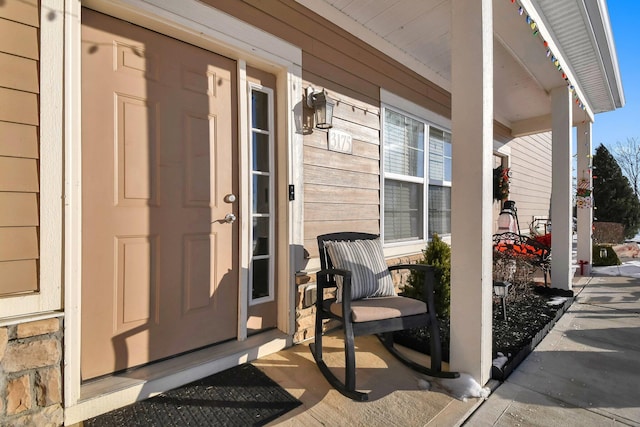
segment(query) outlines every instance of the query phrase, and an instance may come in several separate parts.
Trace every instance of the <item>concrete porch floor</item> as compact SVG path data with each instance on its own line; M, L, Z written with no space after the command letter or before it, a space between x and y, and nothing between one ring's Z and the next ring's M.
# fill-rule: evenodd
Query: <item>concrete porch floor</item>
M370 402L354 402L333 390L317 368L307 345L298 345L252 362L304 404L274 421L269 426L460 426L552 426L565 425L600 426L605 425L640 426L640 346L640 260L623 260L623 266L607 268L594 268L593 277L574 277L575 302L538 346L504 383L490 382L489 386L494 390L487 400L473 399L462 402L440 391L423 391L418 388L417 381L420 375L396 361L374 337L357 337L357 383L360 390L371 390ZM329 335L325 342L325 359L338 375L345 373L340 364L343 353L339 330ZM417 360L427 363L427 356L406 350Z
M362 391L370 391L369 402L355 402L345 397L332 388L317 368L307 344L301 344L251 362L303 403L300 407L271 422L269 426L321 426L327 425L342 426L459 426L481 403L483 399L469 399L465 402L456 399L440 391L427 391L419 389L417 381L422 375L403 365L389 354L374 336L356 337L357 388ZM335 331L325 336L324 343L325 360L340 379L344 377L344 357L343 342L340 337L341 331ZM415 360L428 365L428 357L403 348Z

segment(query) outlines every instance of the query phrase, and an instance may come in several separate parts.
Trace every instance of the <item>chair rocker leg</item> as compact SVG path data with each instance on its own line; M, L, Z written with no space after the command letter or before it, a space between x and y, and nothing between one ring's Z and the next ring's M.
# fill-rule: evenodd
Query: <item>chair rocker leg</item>
M325 363L321 356L319 356L316 347L318 343L321 347L321 340L316 343L310 343L309 346L317 365L323 375L334 388L343 395L355 401L368 401L368 393L363 393L353 389L349 389L344 382L340 381Z
M443 378L459 378L459 373L457 372L442 371L440 366L433 366L428 368L411 360L397 350L394 344L392 331L391 333L377 334L376 335L386 349L398 360L413 370L429 376Z

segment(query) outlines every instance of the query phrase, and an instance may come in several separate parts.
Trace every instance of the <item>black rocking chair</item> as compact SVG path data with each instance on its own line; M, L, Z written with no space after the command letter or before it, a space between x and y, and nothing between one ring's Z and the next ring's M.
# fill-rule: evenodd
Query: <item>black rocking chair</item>
M366 233L344 232L321 235L317 237L320 255L321 269L317 274L317 290L315 336L315 343L310 344L311 351L320 370L330 384L342 394L354 400L361 401L368 401L368 393L356 391L356 374L354 340L355 336L375 334L387 350L401 362L414 370L429 376L448 378L459 378L459 373L442 371L442 353L438 322L435 313L433 267L419 264L407 264L384 267L387 271L410 269L424 273L424 282L425 302L402 296L387 296L352 299L352 271L336 268L327 251L326 242L354 242L360 240L376 240L379 236ZM335 319L341 322L344 333L345 357L345 383L337 378L323 360L322 341L324 319ZM393 332L423 326L430 326L430 346L431 368L421 365L404 356L394 347ZM325 298L325 289L336 288L339 293L341 289L336 282L336 276L342 276L342 295L341 302L336 302L336 298Z

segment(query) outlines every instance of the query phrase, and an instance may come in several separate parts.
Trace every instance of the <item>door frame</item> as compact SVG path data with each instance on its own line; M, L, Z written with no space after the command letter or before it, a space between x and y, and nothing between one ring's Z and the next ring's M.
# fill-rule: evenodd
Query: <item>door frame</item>
M238 337L241 358L252 360L291 343L295 327L295 273L302 268L300 255L303 244L302 156L302 134L296 131L296 123L302 115L302 52L300 48L195 0L184 0L178 3L172 0L65 0L64 62L65 76L64 145L65 149L64 288L65 313L64 346L64 384L65 424L73 423L102 412L107 408L122 406L157 392L180 385L188 375L166 375L155 383L144 381L145 386L134 392L101 393L104 399L94 396L90 400L81 387L80 364L82 233L81 124L81 7L86 7L133 23L230 58L237 61L240 195L248 195L249 140L246 66L251 65L276 75L278 100L276 128L280 137L276 147L277 162L281 167L275 184L282 189L292 184L299 189L294 201L288 200L286 191L281 191L277 201L278 221L286 226L278 228L276 238L278 255L276 284L277 288L278 331L286 337L276 345L262 347L261 340L247 339L248 287L250 252L248 215L241 215L239 227L240 231ZM240 197L242 214L247 208ZM265 340L273 339L273 334L266 334ZM215 29L207 23L216 22ZM239 359L237 352L234 356L237 364Z

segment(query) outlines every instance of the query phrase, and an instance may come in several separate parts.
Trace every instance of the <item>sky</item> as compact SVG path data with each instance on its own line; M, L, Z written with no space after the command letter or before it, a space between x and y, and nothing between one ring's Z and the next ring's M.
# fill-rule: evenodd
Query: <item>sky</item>
M610 112L596 114L592 130L592 141L594 150L602 143L610 150L620 142L625 143L628 138L640 138L640 45L639 41L640 1L636 0L607 0L607 3L621 77L624 95L626 103L624 107Z

